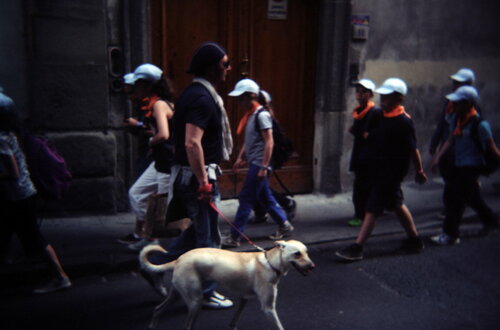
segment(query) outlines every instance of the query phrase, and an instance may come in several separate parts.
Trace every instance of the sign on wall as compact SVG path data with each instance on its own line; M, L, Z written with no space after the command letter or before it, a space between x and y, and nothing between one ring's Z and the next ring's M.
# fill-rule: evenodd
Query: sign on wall
M277 20L286 20L287 18L288 0L268 0L268 16L267 14L268 19Z
M368 40L369 30L370 16L368 15L352 15L351 19L352 27L352 39L355 40Z

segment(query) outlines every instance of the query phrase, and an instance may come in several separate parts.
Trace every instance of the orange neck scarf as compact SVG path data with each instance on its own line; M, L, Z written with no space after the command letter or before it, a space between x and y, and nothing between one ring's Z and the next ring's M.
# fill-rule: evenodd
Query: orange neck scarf
M407 112L406 114L404 106L400 106L402 105L396 107L389 112L387 112L383 111L383 116L386 118L393 118L399 116L403 114L407 116L408 118L412 118L411 117Z
M471 118L477 115L477 110L474 108L476 107L471 107L471 108L467 114L462 118L457 117L456 123L456 127L453 133L453 135L458 136L462 134L463 127L466 125L470 118Z
M247 111L242 118L239 123L237 129L237 135L238 135L242 134L245 128L249 118L251 114L261 106L257 101L252 101L252 108Z
M142 105L140 109L143 111L146 111L145 117L149 119L152 115L153 109L154 104L161 98L159 97L155 95L156 96L148 97L147 97L141 100L143 105Z
M352 117L356 120L360 120L364 118L369 111L375 106L375 103L372 101L368 101L368 102L365 108L358 112L357 110L361 107L359 107L355 108L352 113Z

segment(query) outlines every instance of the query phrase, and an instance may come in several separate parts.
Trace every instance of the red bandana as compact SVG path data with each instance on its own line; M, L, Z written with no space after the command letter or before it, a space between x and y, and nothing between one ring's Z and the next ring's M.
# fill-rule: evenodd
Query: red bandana
M237 135L238 135L242 134L245 128L249 117L255 110L261 106L258 102L254 101L252 101L252 108L247 111L242 118L239 123L237 129Z
M393 118L399 116L403 114L407 116L408 118L412 118L411 117L407 112L406 114L404 106L400 106L402 105L396 107L389 112L382 111L385 118Z
M356 120L360 120L364 118L369 111L375 106L375 103L372 101L368 101L368 102L365 108L358 112L357 109L360 107L355 108L352 113L352 117Z
M157 96L153 96L151 97L147 97L143 99L142 100L142 104L141 109L142 111L146 111L145 117L149 119L152 115L153 109L154 104L161 98Z
M459 119L457 115L456 127L453 133L456 136L461 135L463 127L466 125L470 118L471 118L477 115L477 110L474 108L476 107L471 107L471 108L464 118Z

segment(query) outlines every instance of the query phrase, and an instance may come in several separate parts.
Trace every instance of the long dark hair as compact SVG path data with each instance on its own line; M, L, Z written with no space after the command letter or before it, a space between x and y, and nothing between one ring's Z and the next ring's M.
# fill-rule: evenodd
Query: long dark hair
M151 88L151 92L163 99L170 101L173 101L173 91L172 84L170 80L170 79L163 75L162 76L158 81L154 82L148 81L149 80L140 79L135 83L137 84L141 84L144 86L146 86Z

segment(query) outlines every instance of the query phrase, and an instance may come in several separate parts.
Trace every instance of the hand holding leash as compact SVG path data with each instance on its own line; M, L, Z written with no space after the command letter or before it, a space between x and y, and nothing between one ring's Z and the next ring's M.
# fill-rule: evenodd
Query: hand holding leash
M198 189L198 200L202 200L208 202L209 202L212 200L213 192L213 185L209 183L205 183L207 184L200 185Z

